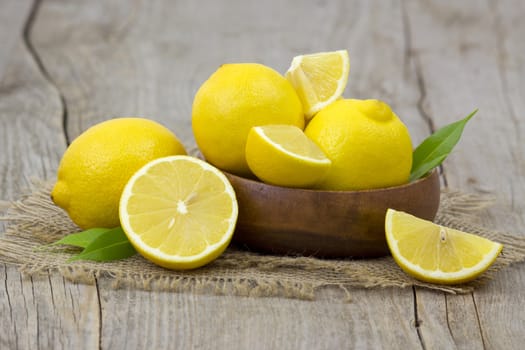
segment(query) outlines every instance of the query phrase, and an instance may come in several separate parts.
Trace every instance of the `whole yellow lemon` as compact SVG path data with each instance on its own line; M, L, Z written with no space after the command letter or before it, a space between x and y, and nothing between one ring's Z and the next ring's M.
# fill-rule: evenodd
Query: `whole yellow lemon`
M282 75L270 68L260 64L250 63L240 63L236 64L224 64L204 82L196 94L194 99L192 111L192 128L197 145L208 162L223 170L243 176L250 176L251 172L245 158L245 147L248 133L251 127L272 124L283 124L294 125L304 130L305 121L301 102L293 87Z
M380 188L404 184L408 182L412 163L412 145L410 136L407 128L386 103L376 100L341 99L336 101L316 114L305 130L305 134L318 144L332 162L332 166L319 186L323 189L334 190L356 190Z
M74 140L67 149L62 158L58 170L57 181L52 191L51 196L54 202L68 213L73 222L83 229L96 227L109 228L119 226L119 202L122 191L129 178L140 168L151 160L169 155L186 154L184 147L175 135L165 127L153 121L140 118L116 118L98 124L88 129Z

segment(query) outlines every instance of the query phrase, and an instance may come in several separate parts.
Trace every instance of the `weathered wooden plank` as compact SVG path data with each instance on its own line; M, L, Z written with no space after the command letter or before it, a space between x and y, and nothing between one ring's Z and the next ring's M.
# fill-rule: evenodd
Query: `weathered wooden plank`
M316 302L273 298L255 298L167 293L150 293L136 290L116 291L109 289L103 281L100 288L105 290L102 307L104 322L102 341L102 348L143 348L147 346L159 349L171 348L264 349L319 349L384 348L386 343L390 349L418 348L420 344L413 330L412 317L413 300L410 294L401 293L397 290L372 291L362 290L352 291L352 300L349 304L327 298Z
M30 9L32 1L28 0L18 1L14 0L10 0L0 3L0 43L1 47L0 54L0 89L2 86L3 75L7 65L14 59L13 50L20 41L22 37L24 24L30 13ZM0 236L2 233L4 228L3 223L0 222ZM0 210L2 207L2 201L0 198ZM0 153L0 159L4 156ZM7 126L3 129L7 130ZM2 174L1 169L0 174Z
M496 204L479 222L489 227L518 233L522 231L524 219L523 209L525 204L522 200L524 188L524 150L521 139L524 119L516 111L522 106L523 80L525 71L522 58L525 48L522 41L524 30L518 19L523 13L523 4L519 1L506 1L496 5L491 3L469 2L444 3L436 1L419 2L411 1L408 5L410 22L412 29L415 55L420 63L421 77L425 87L426 97L423 106L424 111L433 121L436 126L441 126L460 118L476 107L480 109L479 113L467 127L461 142L444 166L446 178L450 187L472 192L490 193L496 196ZM466 297L447 297L446 318L439 312L440 318L447 321L455 344L459 347L470 348L472 344L465 341L464 336L471 337L476 331L472 325L472 316L476 317L479 324L482 344L486 348L521 348L525 338L523 330L525 310L521 307L524 269L517 267L498 274L493 282L473 294L471 300ZM418 304L420 309L436 309L436 298L419 292L422 297ZM423 322L422 332L436 332L433 327L426 328Z
M416 289L416 304L418 321L418 329L422 342L426 348L478 348L483 346L482 336L476 313L475 305L472 299L464 296L447 296L432 292ZM440 28L441 24L429 22L427 16L434 16L425 12L426 8L418 8L411 2L405 2L405 28L410 44L408 51L408 58L417 77L420 93L418 104L420 115L427 120L429 128L434 130L448 123L440 119L440 114L430 114L427 110L428 100L434 97L429 96L429 86L433 86L434 81L427 79L423 73L427 70L433 71L433 66L425 66L421 56L426 53L424 45L433 45L446 44L447 40L439 41L434 38L436 28ZM448 77L441 74L441 79L453 82L455 75ZM442 55L447 49L439 46L434 50ZM459 56L451 55L451 61L459 60ZM463 115L455 116L456 120Z
M490 181L496 181L498 189L505 189L505 198L500 200L499 210L492 210L497 219L488 221L487 225L499 225L503 228L521 234L525 237L525 203L523 199L525 194L525 149L522 136L525 131L525 117L523 113L525 109L525 46L523 39L525 32L525 24L521 19L525 11L525 4L519 0L510 3L490 3L490 11L495 14L493 26L497 45L497 66L503 98L502 104L504 108L499 113L494 126L498 132L493 136L499 146L500 139L511 138L509 148L500 152L510 154L510 159L497 156L497 163L492 163L492 158L487 160L501 170L491 172ZM488 288L481 290L473 295L477 306L487 348L521 348L525 340L525 311L523 307L525 284L525 270L522 264L506 271Z
M16 199L20 194L22 189L29 186L29 179L34 177L43 179L54 177L60 157L65 148L65 140L62 128L62 108L59 95L54 87L42 73L21 32L22 25L17 25L12 21L18 16L22 24L28 19L21 17L20 13L13 12L10 21L0 23L0 27L13 24L12 31L1 31L0 36L11 34L10 42L15 44L7 62L0 62L0 67L5 70L0 84L0 176L0 199ZM62 277L55 275L30 278L22 276L14 266L6 266L2 264L0 268L0 278L3 282L0 286L0 329L0 349L28 349L47 348L60 349L83 348L94 348L98 346L99 334L99 306L96 287L66 283ZM21 11L28 3L21 1L18 5ZM1 16L9 16L3 12ZM0 6L4 9L5 3Z
M24 186L24 179L16 178L23 174L19 163L11 166L12 159L26 156L20 149L23 145L19 146L14 140L23 129L16 127L15 119L20 112L24 110L22 102L23 89L18 86L29 78L21 74L25 65L29 63L28 54L22 49L23 43L22 30L29 14L30 1L5 1L0 4L0 42L3 48L0 52L0 145L0 176L2 183L0 187L0 198L4 199L11 198L19 192L19 186ZM23 280L14 267L8 267L2 264L0 268L0 278L3 282L0 288L0 312L2 316L0 326L3 330L0 339L0 348L10 349L29 348L36 348L36 337L37 313L32 302L33 292L31 281ZM12 70L14 63L22 58L23 62L16 67L7 77L3 74L8 68ZM5 227L0 223L0 235ZM37 93L32 96L38 97L46 93ZM24 170L30 174L25 165ZM15 178L18 183L15 186ZM16 78L19 74L21 79Z
M99 339L98 296L96 288L83 285L76 285L68 283L62 277L55 274L29 278L21 275L15 268L0 265L0 277L5 282L0 291L0 309L3 315L1 325L3 330L0 339L0 349L90 349L97 348Z
M422 341L427 349L453 348L464 349L476 349L483 348L483 342L481 330L477 319L475 306L471 294L465 295L441 295L435 292L417 288L417 296L416 303L418 319L418 328L421 335Z
M0 306L3 316L1 321L3 331L0 337L0 345L4 348L10 349L29 348L36 348L38 340L35 335L38 334L37 320L38 316L34 303L34 291L33 286L30 280L23 279L16 269L2 265L0 275L5 284L0 289L2 297Z
M1 47L0 54L0 81L1 83L5 68L10 62L13 49L19 41L22 36L25 22L28 18L33 0L3 0L0 4L0 43Z
M15 199L14 195L29 185L29 178L34 177L44 179L53 177L56 171L61 154L65 148L61 122L62 109L57 91L46 80L39 72L37 66L27 50L22 39L18 44L13 54L14 58L5 71L4 78L0 84L0 148L2 152L0 156L0 194L3 199Z

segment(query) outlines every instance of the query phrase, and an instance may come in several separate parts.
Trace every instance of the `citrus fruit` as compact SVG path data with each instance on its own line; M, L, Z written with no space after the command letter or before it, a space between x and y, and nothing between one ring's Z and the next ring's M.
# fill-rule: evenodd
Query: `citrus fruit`
M291 84L282 76L272 69L261 64L249 63L224 64L200 87L194 98L192 113L192 127L197 145L207 161L221 169L238 175L247 176L251 174L245 159L245 146L248 133L252 126L275 124L284 124L295 125L303 130L305 122L301 103Z
M466 282L472 280L488 269L495 260L501 251L503 246L499 243L494 242L480 236L441 226L400 211L388 209L385 221L385 227L387 242L393 257L399 266L408 274L418 279L432 283L447 284L454 284Z
M96 227L109 228L119 226L118 205L122 190L133 173L152 159L175 154L186 154L184 147L174 134L163 126L153 121L141 118L116 118L98 124L88 129L74 140L66 150L59 164L57 179L51 194L53 201L67 212L72 220L80 227L84 229Z
M299 127L288 125L270 125L266 126L253 127L249 132L246 145L246 159L249 167L256 176L263 181L270 184L291 187L309 187L321 180L331 166L331 162L316 144L308 138Z
M171 156L154 160L144 166L133 175L125 187L120 202L120 219L123 229L131 243L144 257L161 266L173 269L190 269L202 266L217 258L227 247L232 237L238 214L238 206L233 188L222 172L204 161L188 156Z
M293 58L291 65L285 76L291 82L302 101L307 119L309 119L316 113L340 97L343 93L347 84L350 67L350 62L347 50L338 50L340 51L324 52L297 56Z
M332 165L323 181L318 184L319 188L329 190L358 190L388 187L408 183L412 162L412 146L410 136L406 127L385 102L375 100L340 99L320 111L309 123L304 133L317 144L332 161Z

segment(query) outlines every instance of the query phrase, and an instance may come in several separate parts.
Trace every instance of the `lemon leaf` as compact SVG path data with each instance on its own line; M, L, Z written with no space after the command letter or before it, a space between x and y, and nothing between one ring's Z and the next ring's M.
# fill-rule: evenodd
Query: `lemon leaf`
M112 230L105 228L94 228L79 232L70 234L55 242L50 245L69 245L82 248L86 248L91 242L106 232Z
M478 109L476 109L466 117L460 120L445 126L435 132L427 138L414 150L412 167L410 177L410 181L413 181L422 177L430 171L441 164L448 156L458 142L461 136L467 122L477 113Z
M88 244L82 252L68 259L68 262L79 260L108 261L122 259L135 255L136 252L121 227L117 227L103 232L96 238Z

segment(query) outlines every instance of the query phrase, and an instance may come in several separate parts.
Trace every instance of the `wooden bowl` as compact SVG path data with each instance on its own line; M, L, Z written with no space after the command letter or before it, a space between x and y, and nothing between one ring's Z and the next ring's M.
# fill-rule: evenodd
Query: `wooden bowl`
M354 257L377 257L389 254L385 236L384 225L386 210L390 208L410 213L424 219L433 220L438 209L440 197L440 184L438 172L434 170L429 176L405 185L380 189L357 191L331 191L296 189L275 186L225 173L235 190L239 206L239 216L233 239L234 242L251 250L278 254L314 256L331 258Z

